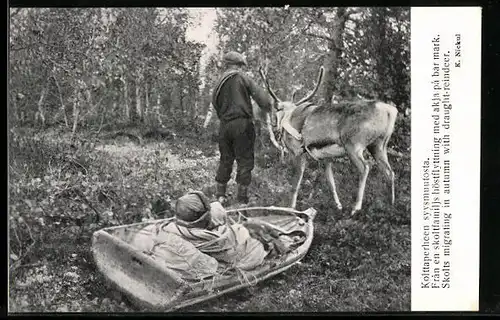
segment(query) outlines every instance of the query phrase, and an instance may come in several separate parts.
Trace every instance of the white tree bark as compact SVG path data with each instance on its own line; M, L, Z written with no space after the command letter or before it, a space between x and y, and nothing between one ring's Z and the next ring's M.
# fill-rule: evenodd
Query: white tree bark
M130 109L128 97L128 84L126 79L122 79L122 81L124 84L124 98L125 114L127 121L130 121Z
M135 87L136 105L136 112L139 119L142 119L142 109L140 91L140 85L138 80L136 77L135 82Z
M37 121L38 117L42 123L43 126L45 126L45 122L46 120L45 115L45 111L43 107L43 103L47 92L48 91L48 87L46 86L42 89L41 94L37 105L38 110L35 117Z
M79 104L81 97L81 95L79 91L78 91L76 95L76 98L73 103L73 124L72 129L71 140L72 142L76 133L77 127L78 124L80 111Z

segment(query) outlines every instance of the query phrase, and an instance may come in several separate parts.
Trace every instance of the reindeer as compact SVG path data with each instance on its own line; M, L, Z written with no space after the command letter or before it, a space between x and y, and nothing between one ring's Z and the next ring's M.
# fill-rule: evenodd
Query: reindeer
M278 129L278 140L287 151L294 157L300 159L300 166L296 186L292 196L291 207L295 209L299 190L307 164L308 155L316 161L326 160L325 174L331 189L337 209L342 211L342 206L337 193L334 179L332 162L333 158L348 156L359 172L357 199L350 214L353 215L361 209L363 200L366 182L370 168L363 154L367 148L391 184L391 205L395 203L394 173L388 161L387 152L387 144L393 132L398 112L394 106L375 100L365 100L347 101L317 105L310 101L317 91L323 77L324 70L321 66L315 89L298 102L290 101L281 101L273 91L262 69L258 70L270 94L274 100L273 111Z

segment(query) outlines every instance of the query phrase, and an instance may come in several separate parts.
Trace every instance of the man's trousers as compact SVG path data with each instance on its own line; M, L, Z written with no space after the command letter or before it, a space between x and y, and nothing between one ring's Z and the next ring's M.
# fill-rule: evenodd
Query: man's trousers
M247 118L239 118L224 122L220 122L219 139L220 161L215 180L219 183L226 184L230 178L234 161L236 160L237 164L237 169L236 182L240 185L248 186L251 181L251 172L254 167L254 154L255 132L253 121Z

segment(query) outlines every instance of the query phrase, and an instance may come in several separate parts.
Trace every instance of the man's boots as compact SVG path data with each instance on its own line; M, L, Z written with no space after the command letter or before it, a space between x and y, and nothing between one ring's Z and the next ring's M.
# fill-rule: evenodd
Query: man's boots
M227 186L226 184L218 183L217 182L216 190L216 194L217 201L218 201L222 204L224 204L226 201L227 200L226 195L226 190Z
M242 204L248 204L249 200L248 195L248 186L244 185L238 185L237 201Z

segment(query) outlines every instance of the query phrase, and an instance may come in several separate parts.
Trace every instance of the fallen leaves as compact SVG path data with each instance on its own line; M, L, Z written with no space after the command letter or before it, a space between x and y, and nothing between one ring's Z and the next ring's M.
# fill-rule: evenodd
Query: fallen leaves
M63 305L59 306L58 306L56 310L58 312L69 312L69 310L66 304Z
M46 237L35 256L48 259L44 268L23 267L12 283L10 291L18 311L40 311L79 312L116 312L132 310L128 305L112 296L95 269L91 269L90 238L93 232L106 226L152 220L171 214L177 198L190 189L207 191L208 196L213 193L213 177L217 167L218 152L212 152L213 156L208 157L200 149L216 148L216 146L198 146L198 141L181 141L174 145L163 143L140 145L124 144L116 146L105 145L88 151L88 160L84 155L78 160L89 170L87 175L55 165L51 169L33 176L18 174L10 191L10 227L26 233L19 235L21 242L29 239L24 223L29 223L33 233ZM291 310L319 308L330 310L362 309L368 299L350 299L381 281L398 293L405 291L409 271L407 255L404 250L409 243L400 240L409 236L408 225L401 226L395 217L405 216L405 212L387 211L386 202L367 201L367 211L374 207L378 211L362 220L350 219L337 219L337 212L332 206L328 188L322 188L321 175L307 172L303 205L319 205L320 215L336 217L335 221L317 223L316 240L307 257L294 274L287 273L272 287L263 284L258 294L250 295L242 302L226 297L199 308L210 311L218 308L223 311L246 310ZM289 166L271 165L265 160L265 165L255 167L252 191L260 205L274 205L286 200L291 187ZM360 280L361 290L347 281L335 282L331 289L328 279L349 279L354 272ZM341 169L338 174L340 196L352 187L341 183L351 174ZM408 296L401 295L400 300L394 299L390 305L393 311L406 304ZM313 290L307 286L313 273L315 282L329 284ZM50 244L64 242L64 250L54 253ZM21 255L11 250L9 257L12 263L21 260ZM324 302L310 298L324 293ZM370 305L375 306L376 297L372 293ZM392 276L401 278L398 283L391 282ZM231 179L228 192L236 187ZM388 279L382 278L388 272L392 275ZM410 198L401 197L403 202L409 202ZM382 257L381 251L391 253ZM98 211L99 221L93 218ZM314 197L307 199L314 189ZM385 267L375 270L376 265ZM16 237L12 231L11 240ZM77 242L84 243L78 248Z
M106 145L71 157L87 169L85 174L62 163L57 166L51 165L36 177L17 175L11 190L11 204L10 208L11 228L18 228L27 221L19 212L25 212L30 224L34 221L40 227L32 231L38 234L44 233L48 241L57 241L63 234L70 239L88 235L96 230L105 226L123 223L119 217L130 223L145 219L152 220L169 213L171 209L171 201L182 194L189 187L197 189L199 184L204 184L211 179L215 165L215 158L206 158L201 151L185 148L183 151L195 158L189 159L170 153L168 145L160 143L153 148L149 145L141 146L130 144L119 146ZM55 276L52 288L44 286L37 288L45 295L51 296L51 300L34 301L38 307L32 305L33 309L39 308L42 304L51 310L62 312L83 310L94 311L122 310L127 307L122 303L118 305L108 298L85 302L89 292L80 292L81 283L92 281L88 274L82 273L80 266L84 261L74 252L68 254L69 259L59 256L54 260L48 260L53 274L48 278L45 269L29 269L21 274L25 280L17 279L13 290L28 290L36 283L44 284ZM21 258L19 254L11 251L10 258L12 262L18 262ZM69 242L64 244L70 251L75 245ZM70 298L84 304L76 305L66 299ZM100 220L91 220L96 210ZM26 310L24 303L18 303L19 308ZM57 152L49 148L43 152ZM31 160L42 159L32 155ZM39 148L46 148L40 144Z

